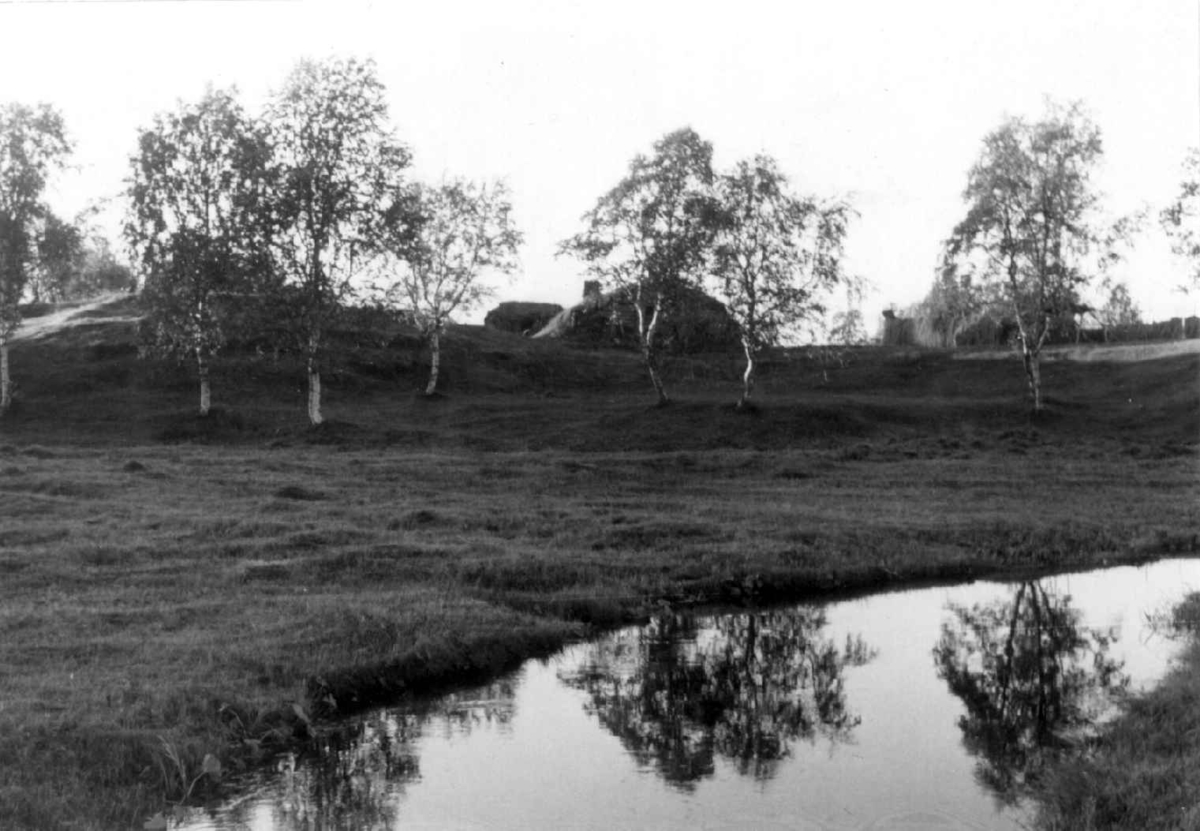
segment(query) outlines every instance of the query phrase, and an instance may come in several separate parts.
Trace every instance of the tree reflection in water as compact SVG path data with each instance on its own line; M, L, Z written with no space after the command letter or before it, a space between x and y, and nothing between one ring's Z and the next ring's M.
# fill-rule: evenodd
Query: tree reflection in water
M1121 672L1123 664L1108 655L1116 632L1082 627L1080 612L1070 606L1070 596L1052 593L1035 580L1014 587L1011 599L967 607L950 603L952 618L943 622L941 636L933 651L937 672L968 710L959 720L965 746L977 759L976 778L1007 804L1017 803L1049 758L1113 707L1116 697L1128 689L1129 677Z
M297 831L326 828L393 829L400 825L400 798L407 783L420 778L416 744L434 728L448 735L466 735L478 727L504 730L510 727L514 709L514 682L508 678L485 687L447 696L403 712L379 711L348 728L323 735L318 750L299 759L289 756L281 761L271 787L272 828L282 831ZM219 827L241 828L250 818L239 817L236 807L225 816Z
M732 760L741 774L763 779L771 777L793 741L823 735L839 741L860 721L847 709L842 678L844 667L863 664L874 655L860 639L849 639L842 649L819 635L827 620L820 609L794 609L756 614L731 615L701 620L688 616L662 616L644 628L624 632L591 646L580 671L562 677L566 683L589 694L588 710L645 766L653 765L666 781L685 790L713 772L717 756Z

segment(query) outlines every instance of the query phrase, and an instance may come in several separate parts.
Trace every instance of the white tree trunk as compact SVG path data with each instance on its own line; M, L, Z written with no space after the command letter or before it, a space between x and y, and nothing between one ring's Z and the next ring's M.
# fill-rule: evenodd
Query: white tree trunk
M0 414L5 413L11 405L11 382L9 364L9 352L7 338L0 345Z
M308 401L307 410L311 425L320 425L323 421L321 410L321 384L319 372L316 367L315 358L310 357L308 363Z
M199 405L199 411L201 416L208 416L211 406L211 394L209 374L209 368L202 353L197 349L197 361L199 380L199 392L200 396Z
M1033 413L1040 413L1043 408L1040 379L1040 355L1038 351L1032 350L1024 342L1022 356L1031 396Z
M754 355L754 351L751 344L748 340L743 340L743 347L747 362L746 368L743 377L743 391L742 396L738 404L738 408L743 408L749 403L754 384L754 372L755 368Z
M1043 410L1040 380L1040 351L1046 340L1049 332L1050 321L1048 317L1041 321L1041 331L1037 338L1035 343L1031 343L1033 333L1022 318L1019 308L1014 305L1015 317L1020 335L1023 365L1029 386L1032 404L1032 412L1035 416Z
M669 402L661 376L658 364L658 354L654 342L657 327L660 321L661 303L661 298L657 298L649 322L645 321L645 312L641 305L639 297L636 307L639 325L639 333L644 362L657 396L657 405L662 406Z
M317 362L319 353L320 331L316 326L310 328L307 353L308 393L307 413L312 425L320 425L323 421L321 410L321 385L319 371Z
M434 394L439 375L440 359L440 338L438 330L435 328L430 335L431 368L430 377L424 394L428 396Z
M1036 354L1032 356L1031 362L1030 381L1032 389L1033 403L1033 412L1040 413L1043 409L1043 402L1041 390L1040 367L1040 355Z

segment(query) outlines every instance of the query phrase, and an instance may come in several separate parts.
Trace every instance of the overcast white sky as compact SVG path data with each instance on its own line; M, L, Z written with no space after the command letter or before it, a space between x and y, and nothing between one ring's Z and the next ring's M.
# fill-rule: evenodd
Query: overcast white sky
M861 214L847 238L849 266L875 285L866 305L869 323L884 306L920 300L932 281L940 243L963 213L961 191L984 136L1008 114L1037 116L1045 96L1085 100L1105 137L1106 161L1099 180L1113 213L1166 203L1177 190L1184 150L1200 141L1200 12L1196 0L1076 0L788 2L676 0L327 2L323 0L135 0L131 2L0 0L0 101L51 102L60 108L77 143L76 171L60 178L50 197L66 213L120 193L137 129L180 100L198 99L207 84L239 87L248 106L255 109L300 58L351 55L374 58L389 91L396 132L415 152L414 176L436 179L445 174L507 179L513 191L516 218L526 235L521 270L499 298L572 303L581 295L582 271L573 260L553 258L557 242L580 229L579 217L623 175L632 156L669 131L689 124L715 145L718 166L761 151L775 156L800 190L825 196L848 195ZM1151 230L1122 274L1148 317L1163 318L1185 309L1182 296L1170 291L1182 272L1156 228Z

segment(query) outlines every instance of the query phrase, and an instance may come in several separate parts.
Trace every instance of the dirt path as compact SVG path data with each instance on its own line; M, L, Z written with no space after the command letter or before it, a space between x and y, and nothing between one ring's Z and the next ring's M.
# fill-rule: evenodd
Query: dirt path
M9 342L37 339L66 328L75 318L90 312L128 296L125 292L113 292L101 296L85 303L26 320L16 330ZM129 315L118 315L108 318L94 317L88 318L89 323L132 319Z
M1062 360L1085 362L1099 361L1112 362L1135 362L1185 354L1200 353L1200 338L1166 342L1117 344L1113 345L1086 345L1051 347L1043 350L1042 359L1047 361ZM1018 359L1021 354L1013 349L981 352L956 352L952 354L955 360L985 360Z

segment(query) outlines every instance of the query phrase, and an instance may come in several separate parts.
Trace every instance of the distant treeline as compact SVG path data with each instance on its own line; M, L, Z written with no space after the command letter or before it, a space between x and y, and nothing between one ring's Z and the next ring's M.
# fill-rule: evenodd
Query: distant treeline
M974 347L1005 347L1015 344L1020 334L1015 319L983 317L953 334L937 330L925 318L893 316L884 317L881 339L884 346L921 346L933 348ZM1047 343L1053 345L1085 343L1130 343L1200 338L1200 317L1192 316L1153 322L1134 322L1103 326L1081 326L1073 318L1059 318L1051 328Z

